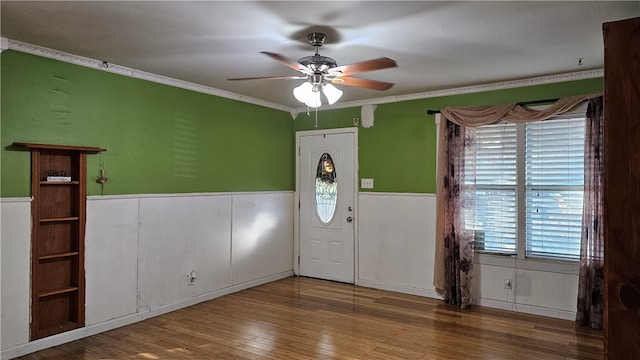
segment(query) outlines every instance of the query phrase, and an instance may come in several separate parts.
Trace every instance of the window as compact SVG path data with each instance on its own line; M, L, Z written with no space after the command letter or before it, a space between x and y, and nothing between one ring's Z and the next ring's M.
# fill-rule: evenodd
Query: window
M328 224L332 219L335 212L337 200L337 176L332 158L328 153L323 153L320 158L316 167L315 186L316 210L320 219L324 224Z
M545 121L522 124L495 124L475 129L475 152L465 156L465 184L472 184L475 177L475 214L467 213L467 226L476 230L476 251L511 255L517 254L519 258L531 257L575 260L579 259L584 173L584 112L580 111Z

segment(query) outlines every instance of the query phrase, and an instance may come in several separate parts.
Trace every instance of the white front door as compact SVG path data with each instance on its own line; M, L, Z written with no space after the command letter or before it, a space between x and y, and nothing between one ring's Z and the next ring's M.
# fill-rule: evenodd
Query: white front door
M355 167L355 138L357 134L351 131L344 133L331 133L319 134L315 131L310 134L299 133L299 164L298 171L300 211L299 216L299 275L350 283L354 283L355 275L355 243L354 236L355 202L354 191L356 174Z

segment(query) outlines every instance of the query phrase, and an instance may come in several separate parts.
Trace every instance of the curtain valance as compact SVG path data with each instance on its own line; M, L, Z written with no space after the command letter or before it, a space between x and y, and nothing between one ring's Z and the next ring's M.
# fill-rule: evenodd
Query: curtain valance
M517 123L539 121L545 120L557 115L567 112L583 102L590 99L602 96L601 92L562 98L544 110L536 110L517 103L483 106L448 107L441 110L442 117L458 125L469 127L476 127L495 123L501 121L512 122Z

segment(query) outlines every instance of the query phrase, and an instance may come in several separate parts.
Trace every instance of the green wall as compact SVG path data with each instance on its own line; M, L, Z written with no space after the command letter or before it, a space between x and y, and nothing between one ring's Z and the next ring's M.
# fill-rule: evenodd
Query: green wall
M105 186L105 194L127 194L293 190L295 180L294 131L290 113L122 76L14 51L6 51L1 54L1 166L1 197L30 196L30 157L28 151L17 151L9 146L15 141L41 143L95 146L108 149L102 155L109 181ZM100 186L94 182L99 170L99 155L89 155L87 165L89 195L100 194Z
M103 157L109 182L105 185L105 194L129 194L245 191L293 190L295 185L294 131L314 130L315 112L300 114L292 123L290 113L131 78L13 51L1 53L2 116L0 129L1 197L30 196L30 160L28 152L12 150L9 146L13 141L96 146L108 148ZM361 178L374 178L375 192L435 193L436 135L434 116L426 115L426 110L452 106L493 104L561 97L603 90L603 80L599 78L570 82L383 104L376 106L374 127L359 129L359 174ZM360 107L318 111L318 124L321 129L351 127L353 117L360 118ZM99 155L90 155L88 162L88 190L91 195L100 194L100 186L93 181L98 176Z
M373 178L375 187L371 190L363 188L363 191L413 193L435 193L436 145L436 135L435 116L426 114L426 109L439 109L448 106L485 105L554 98L581 94L603 90L603 78L599 78L562 83L493 91L382 104L378 105L375 112L375 122L373 127L359 129L359 178ZM346 127L351 127L353 117L360 117L360 107L321 111L318 112L318 127L322 129ZM315 122L315 113L311 112L309 116L305 113L299 115L294 122L296 131L313 130Z

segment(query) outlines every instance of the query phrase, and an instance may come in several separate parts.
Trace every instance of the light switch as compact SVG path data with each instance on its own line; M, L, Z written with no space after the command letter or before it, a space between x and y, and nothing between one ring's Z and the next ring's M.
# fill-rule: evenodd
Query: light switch
M374 179L370 178L362 178L361 181L361 188L364 189L373 189L374 187Z

